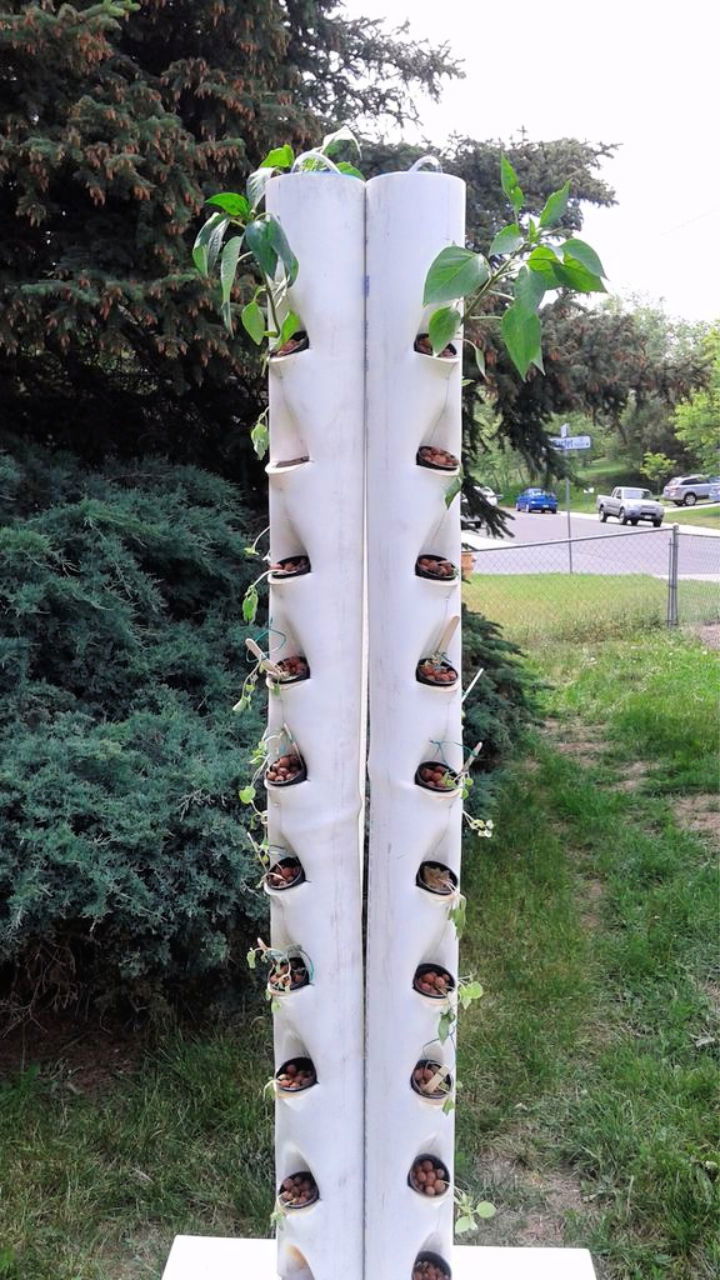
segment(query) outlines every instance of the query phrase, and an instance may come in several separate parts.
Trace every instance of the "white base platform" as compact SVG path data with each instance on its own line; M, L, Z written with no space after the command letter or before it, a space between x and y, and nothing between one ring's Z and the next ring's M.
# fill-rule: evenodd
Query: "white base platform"
M515 1248L456 1246L453 1251L451 1266L454 1280L596 1280L590 1255L585 1249ZM271 1240L177 1236L174 1241L162 1280L245 1280L251 1276L256 1280L277 1280L275 1242Z

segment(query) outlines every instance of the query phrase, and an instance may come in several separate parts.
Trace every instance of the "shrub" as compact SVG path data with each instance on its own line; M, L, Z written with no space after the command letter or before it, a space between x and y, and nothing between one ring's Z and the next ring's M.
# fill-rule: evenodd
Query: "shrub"
M240 718L231 712L246 666L241 598L257 566L245 557L247 518L234 486L198 470L154 461L88 473L76 460L16 449L0 459L0 960L17 1000L73 999L81 993L106 998L220 973L231 960L233 935L264 910L237 792L247 773L246 755L262 731L262 706Z
M476 816L487 816L493 794L502 775L502 768L508 761L528 725L538 717L536 697L539 685L523 664L521 649L503 637L501 627L480 614L462 607L464 681L468 684L478 669L483 668L483 674L466 700L463 733L466 749L471 750L479 740L483 742L483 749L472 771L473 786L466 803L469 812Z

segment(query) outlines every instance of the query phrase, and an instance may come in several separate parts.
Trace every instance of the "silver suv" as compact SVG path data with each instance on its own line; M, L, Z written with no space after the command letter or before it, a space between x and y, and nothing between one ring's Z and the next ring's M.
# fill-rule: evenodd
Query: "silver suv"
M719 478L699 475L672 478L663 489L663 497L671 501L677 506L693 506L700 499L707 499L710 495L710 487Z

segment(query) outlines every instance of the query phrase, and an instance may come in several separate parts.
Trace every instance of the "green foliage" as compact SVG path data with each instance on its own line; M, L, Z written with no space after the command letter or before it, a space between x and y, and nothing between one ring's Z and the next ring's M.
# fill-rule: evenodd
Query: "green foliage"
M240 602L252 567L245 557L247 517L232 486L200 471L153 462L86 473L71 457L54 460L35 450L3 456L0 519L0 733L3 741L0 822L0 957L9 973L24 966L17 997L122 990L129 996L139 982L162 981L171 989L182 977L217 976L231 958L234 936L248 918L262 917L263 906L237 791L247 768L248 749L261 733L260 710L238 718L231 711L246 665Z
M549 241L559 233L553 230L565 215L570 195L570 181L548 196L537 223L530 215L521 223L524 196L514 169L507 156L502 155L500 166L501 186L513 209L515 220L495 233L489 252L493 264L481 254L458 246L449 246L441 251L430 266L425 283L424 303L439 303L466 299L469 326L486 323L491 318L485 304L497 309L497 300L508 300L507 289L512 290L510 305L502 311L501 333L503 342L513 364L523 380L533 365L543 373L540 320L537 313L546 291L560 289L583 293L604 292L604 270L596 252L577 238L565 239L554 245ZM435 356L453 336L451 326L452 317L457 331L461 323L461 314L446 307L430 317L429 330ZM439 332L433 338L433 321ZM520 289L514 289L519 277Z
M414 116L413 94L419 86L436 97L441 81L456 70L447 53L390 33L382 22L347 18L334 0L172 0L71 5L54 0L7 0L0 19L0 399L17 433L60 444L87 458L102 458L110 449L134 457L151 449L237 477L259 474L246 434L237 423L255 421L264 404L265 388L259 355L240 329L231 335L220 320L220 285L191 267L189 250L206 198L214 196L216 213L242 218L247 211L235 192L282 133L276 164L321 140L329 120L363 116L379 121ZM354 153L347 137L336 135L333 155ZM220 244L199 245L200 269Z
M720 470L720 326L714 326L705 339L704 348L709 367L709 376L707 388L693 394L687 402L678 406L675 412L675 423L676 435L686 448L696 465L716 475Z
M497 624L463 606L463 663L466 685L481 667L484 672L465 702L463 735L468 748L482 740L482 750L473 768L473 785L465 802L465 807L472 817L486 813L500 778L503 766L507 764L524 732L536 715L537 684L522 663L520 650L503 636Z
M642 469L650 484L655 490L659 490L672 474L675 463L662 452L646 452L643 459Z

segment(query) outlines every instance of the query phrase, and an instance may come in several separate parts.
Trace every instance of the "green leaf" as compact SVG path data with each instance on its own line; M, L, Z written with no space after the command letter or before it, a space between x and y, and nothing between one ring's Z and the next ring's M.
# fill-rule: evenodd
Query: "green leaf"
M444 499L446 508L450 507L455 498L461 490L463 481L462 471L458 476L454 478L448 487L445 492Z
M239 791L239 798L242 804L251 804L255 798L256 792L255 788L251 785Z
M480 1201L476 1207L475 1212L480 1219L490 1219L496 1215L496 1207L491 1202L485 1201Z
M475 980L459 987L458 995L463 1009L467 1009L475 1000L480 999L483 995L483 988L481 984Z
M501 175L501 184L504 193L509 200L512 200L512 193L514 189L518 188L519 182L517 175L509 159L503 154L500 161Z
M547 287L543 277L538 271L530 270L524 265L520 270L514 284L514 291L515 305L527 312L536 312L544 296Z
M289 311L283 320L277 342L277 346L282 346L285 342L289 341L300 328L301 324L300 318L293 311Z
M216 206L231 217L238 218L248 218L252 212L249 200L242 194L231 192L223 192L213 196L205 202L209 205Z
M501 182L503 191L512 205L516 215L520 214L524 201L524 196L514 169L512 165L505 155L501 155Z
M465 297L481 287L489 278L489 269L486 260L480 255L461 246L448 246L439 253L431 265L426 278L423 301L425 305L456 300Z
M461 895L455 907L451 908L448 912L448 918L454 925L458 939L460 939L465 931L467 903L465 897Z
M439 355L454 338L462 322L462 317L456 309L449 307L444 307L432 313L429 320L428 331L434 355Z
M473 1229L475 1225L472 1217L466 1215L462 1215L455 1221L455 1229L456 1233L461 1234L465 1233Z
M293 149L288 143L282 146L271 149L262 162L261 161L260 169L275 168L285 169L291 168L295 158Z
M261 460L267 452L269 441L269 433L267 425L264 419L259 419L251 431L250 436L256 456Z
M455 1019L454 1013L452 1009L447 1009L440 1017L438 1024L438 1038L440 1043L444 1043L448 1038L451 1032Z
M275 275L278 261L278 255L273 243L272 222L262 219L249 223L245 231L245 243L252 253L263 274L271 280Z
M246 182L246 191L253 210L258 208L264 197L267 184L274 175L274 169L268 168L260 168L250 174Z
M242 609L244 621L248 623L254 622L256 615L259 602L259 598L257 590L254 586L251 586L246 593L243 602Z
M265 335L265 317L262 309L257 302L254 300L244 306L241 313L241 321L245 330L251 338L257 345L261 344Z
M590 271L579 261L568 254L564 258L563 263L556 268L556 274L561 285L574 291L582 293L605 292L605 286L601 278Z
M484 352L473 343L472 347L474 354L475 362L479 372L484 378L486 375L486 365Z
M532 251L527 260L527 265L530 270L544 279L546 289L559 287L560 282L556 271L562 264L552 248L545 246L539 246Z
M223 303L229 302L235 279L240 251L242 244L242 236L235 236L227 241L223 249L220 264L220 277Z
M552 226L561 219L567 207L570 193L570 185L569 181L564 184L562 188L552 193L548 198L540 216L540 228L546 228Z
M339 162L337 165L338 170L343 174L357 178L364 181L364 175L358 168L347 162Z
M514 304L507 309L502 318L501 328L502 336L509 354L520 375L524 379L530 366L534 364L542 370L541 330L539 318L534 314L528 312Z
M336 151L342 149L343 144L348 143L358 156L361 154L361 148L355 135L347 125L343 125L337 130L325 136L319 149L330 158Z
M268 243L272 247L283 264L289 286L294 283L298 274L298 262L291 248L280 223L273 217L269 217L266 222L268 229L266 234Z
M192 256L194 264L203 275L208 275L213 269L228 222L227 216L220 211L211 215L199 232L193 245Z
M511 254L524 242L524 235L517 223L511 223L499 231L494 238L489 250L489 256L497 256Z
M598 254L587 244L578 238L570 238L560 246L560 250L564 255L569 255L575 260L581 263L590 273L603 278L606 274Z
M451 1113L455 1108L455 1100L450 1096L448 1096L443 1104L442 1109L443 1113L447 1115Z

